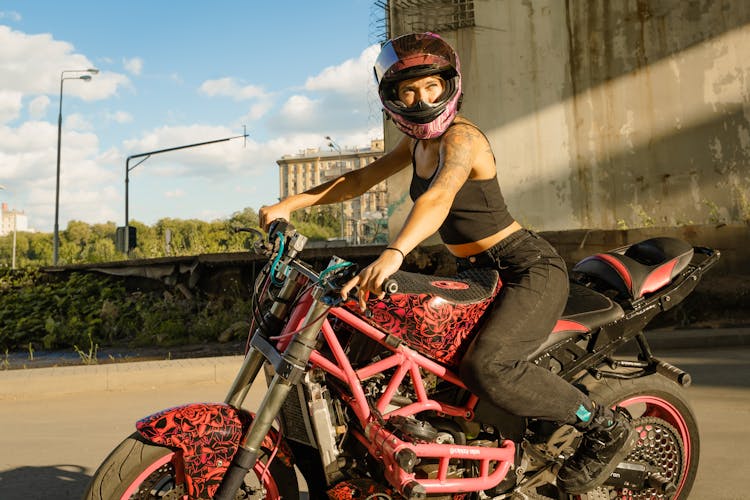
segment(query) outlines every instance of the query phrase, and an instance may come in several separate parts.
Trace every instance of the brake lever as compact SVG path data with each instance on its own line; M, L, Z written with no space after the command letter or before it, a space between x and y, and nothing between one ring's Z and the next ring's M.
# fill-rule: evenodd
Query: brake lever
M265 255L268 256L273 249L273 245L266 241L264 233L258 229L251 227L232 227L231 231L235 233L250 233L254 239L252 246L253 253Z

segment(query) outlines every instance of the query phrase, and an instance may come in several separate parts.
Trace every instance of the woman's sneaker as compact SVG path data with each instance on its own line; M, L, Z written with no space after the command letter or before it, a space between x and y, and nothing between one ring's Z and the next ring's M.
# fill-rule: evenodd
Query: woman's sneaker
M636 444L638 436L625 412L619 408L613 411L598 404L589 422L576 424L577 428L583 432L583 438L576 452L564 462L558 473L557 480L558 485L566 492L570 494L579 494L589 491L602 485L619 464L630 452Z

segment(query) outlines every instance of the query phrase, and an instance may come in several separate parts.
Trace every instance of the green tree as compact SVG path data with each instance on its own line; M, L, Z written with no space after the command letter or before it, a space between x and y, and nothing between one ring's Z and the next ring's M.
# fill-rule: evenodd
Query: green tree
M329 205L330 206L314 207L306 210L293 213L291 217L292 224L301 232L311 240L324 240L340 236L340 211L337 206Z
M91 226L84 222L74 220L69 222L67 227L60 235L60 244L59 255L62 262L70 264L85 262L86 248L91 242L92 238L92 233Z
M30 238L29 249L27 255L30 264L38 266L51 265L53 261L53 241L52 234L46 233L31 233Z
M136 246L130 253L129 258L157 258L169 255L180 256L210 253L247 251L250 247L251 237L247 232L235 232L236 228L258 228L258 213L249 207L232 214L229 218L208 222L195 219L188 220L167 218L160 219L152 226L131 220L130 225L136 228ZM106 262L128 258L115 249L116 222L109 222L90 225L81 221L70 221L66 229L60 233L60 261L64 264L79 264L89 262ZM306 235L315 241L338 237L340 224L338 208L334 207L317 207L294 214L291 221ZM18 232L16 236L16 262L18 267L37 267L52 265L53 239L51 233ZM12 259L12 234L0 238L0 268L10 268Z

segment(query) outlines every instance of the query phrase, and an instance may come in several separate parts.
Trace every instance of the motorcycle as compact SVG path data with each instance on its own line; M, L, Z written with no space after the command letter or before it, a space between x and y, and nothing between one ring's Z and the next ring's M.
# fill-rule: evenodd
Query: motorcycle
M244 361L223 403L194 403L161 411L136 422L136 431L113 450L97 470L86 493L86 499L251 498L285 499L300 498L297 470L304 476L310 498L379 500L396 499L571 499L556 486L556 472L581 439L573 426L515 416L473 395L455 374L462 355L481 325L482 315L503 287L496 271L474 269L446 278L399 271L384 284L385 299L369 298L365 313L354 300L341 299L341 286L358 272L356 265L334 256L320 273L300 258L307 239L285 221L274 221L266 238L256 230L255 250L269 258L253 285L253 324ZM717 262L720 252L672 238L659 237L584 258L571 270L571 291L566 309L546 341L528 359L584 390L594 401L627 411L638 433L637 445L600 488L574 498L589 499L687 498L696 477L699 455L699 430L684 389L691 384L689 374L654 355L642 330L659 313L673 308L693 291L704 272ZM255 414L242 407L249 389L262 370L268 389Z

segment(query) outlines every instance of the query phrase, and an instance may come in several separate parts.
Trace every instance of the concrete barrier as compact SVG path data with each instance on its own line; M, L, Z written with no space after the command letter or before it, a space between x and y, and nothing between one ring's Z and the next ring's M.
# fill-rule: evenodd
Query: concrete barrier
M0 400L33 398L34 397L85 392L126 390L135 386L155 389L204 383L226 383L229 387L241 365L244 356L222 356L218 357L153 361L141 361L95 365L34 368L8 370L0 372Z

